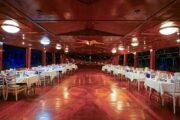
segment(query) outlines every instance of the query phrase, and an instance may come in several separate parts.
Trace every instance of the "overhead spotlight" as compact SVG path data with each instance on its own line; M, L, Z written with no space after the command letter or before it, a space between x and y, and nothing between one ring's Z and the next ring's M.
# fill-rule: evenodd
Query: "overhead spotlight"
M178 32L179 28L175 23L171 21L166 21L168 22L164 22L160 27L160 28L159 32L164 35L170 35L176 32Z
M177 35L178 39L175 41L178 43L180 43L180 34L178 30Z
M3 45L3 42L0 41L0 45Z
M117 52L116 48L113 48L111 52L114 54Z
M57 43L56 45L56 49L59 50L63 47L61 45Z
M180 43L180 39L179 38L175 41L178 43Z
M133 37L131 41L131 46L133 46L134 47L139 45L139 42L137 37Z
M123 45L119 45L118 50L122 51L125 50L124 46Z
M47 36L43 36L40 41L41 44L44 45L49 45L50 44L50 40Z
M22 39L25 40L25 34L22 34Z
M67 46L64 50L65 53L68 53L69 52L69 48Z
M6 20L2 23L1 27L5 32L12 33L16 33L20 31L19 24L14 20Z
M22 45L26 44L24 43L26 42L22 42Z

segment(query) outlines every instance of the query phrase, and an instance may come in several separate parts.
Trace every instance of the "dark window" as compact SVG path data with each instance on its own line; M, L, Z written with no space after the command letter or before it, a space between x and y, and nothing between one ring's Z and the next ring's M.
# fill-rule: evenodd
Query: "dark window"
M60 53L56 53L55 55L56 57L56 64L60 64Z
M134 54L127 54L127 65L130 66L134 66Z
M9 45L3 45L3 69L16 68L21 68L26 67L26 50L25 48L17 47Z
M123 65L124 57L124 55L120 55L119 58L119 65Z
M147 52L142 52L138 53L138 67L150 67L150 52L149 51Z
M37 50L32 50L31 53L31 65L32 67L42 65L42 52Z
M156 62L155 66L157 70L162 70L176 72L180 71L180 48L178 47L173 47L171 48L161 49L156 51L156 56L155 61L156 59L155 64Z
M53 60L52 62L52 53L48 52L46 52L46 64L48 65L52 64Z

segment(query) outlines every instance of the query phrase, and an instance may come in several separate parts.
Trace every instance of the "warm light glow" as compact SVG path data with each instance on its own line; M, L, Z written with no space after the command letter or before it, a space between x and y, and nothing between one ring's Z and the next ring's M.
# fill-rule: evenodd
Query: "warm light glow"
M132 39L131 46L133 46L134 47L139 45L139 42L137 37L133 37Z
M69 52L69 48L67 46L64 51L66 53L68 53Z
M16 21L10 20L6 20L2 23L1 27L3 30L9 33L16 33L20 31L19 25Z
M131 43L131 47L132 45L134 47L139 45L139 43Z
M113 48L111 52L114 54L117 52L116 48Z
M26 42L22 42L22 45L26 44L24 43Z
M173 22L169 22L171 21L167 22L166 22L161 25L159 32L164 35L170 35L176 32L178 32L179 29L177 25Z
M40 41L41 44L44 45L49 45L50 44L50 40L47 36L43 36L41 40Z
M154 51L152 50L154 49L150 49L150 52Z
M180 43L180 38L179 38L175 41L178 43Z
M125 50L124 46L120 45L119 44L118 50L122 51Z
M56 49L59 50L63 47L61 45L57 43L56 45Z

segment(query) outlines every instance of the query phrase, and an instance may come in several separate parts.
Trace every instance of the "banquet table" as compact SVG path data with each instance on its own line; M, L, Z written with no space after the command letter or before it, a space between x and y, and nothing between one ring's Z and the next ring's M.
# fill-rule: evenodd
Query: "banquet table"
M145 82L144 84L146 88L149 87L150 89L149 97L150 97L152 93L152 89L158 92L160 95L162 99L162 105L164 105L164 100L163 96L165 93L169 93L170 94L174 92L175 88L175 87L174 83L162 81L158 81L154 79L148 78L147 79L146 77Z
M31 85L35 83L35 84L39 82L39 76L37 75L31 75L27 76L24 76L16 77L16 83L25 83L26 84L28 88L32 86Z
M126 72L125 77L127 78L132 82L135 80L137 80L138 86L138 92L140 89L140 83L145 81L145 77L146 78L144 73L132 72Z

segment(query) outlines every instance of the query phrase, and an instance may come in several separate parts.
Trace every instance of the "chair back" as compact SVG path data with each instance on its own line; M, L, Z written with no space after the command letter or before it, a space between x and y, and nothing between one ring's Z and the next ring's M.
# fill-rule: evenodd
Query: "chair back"
M14 76L6 76L6 80L5 78L7 85L16 85L16 75L12 75Z
M180 79L176 79L178 80L175 80L175 93L180 93Z
M1 75L0 76L0 85L5 85L5 76Z

